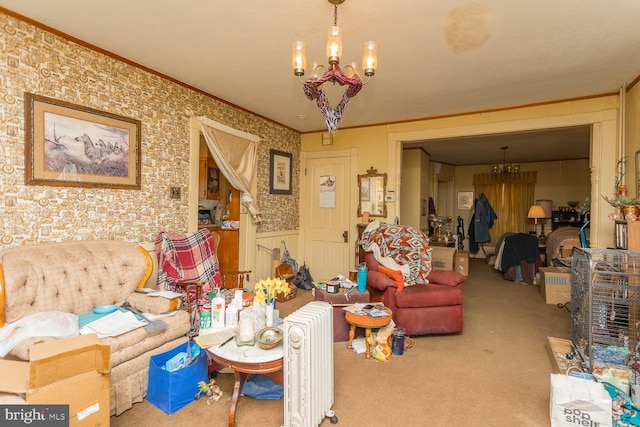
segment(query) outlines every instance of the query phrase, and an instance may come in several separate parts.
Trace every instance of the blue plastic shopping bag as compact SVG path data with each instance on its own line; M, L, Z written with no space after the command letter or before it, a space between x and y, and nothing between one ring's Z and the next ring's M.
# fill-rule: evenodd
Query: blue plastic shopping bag
M200 349L193 362L185 366L180 365L179 359L182 353L186 354L196 344L191 342L183 344L167 352L150 357L148 380L147 400L167 414L171 415L194 401L199 389L198 381L208 382L208 367L207 358L204 350ZM169 361L169 368L174 371L166 370Z

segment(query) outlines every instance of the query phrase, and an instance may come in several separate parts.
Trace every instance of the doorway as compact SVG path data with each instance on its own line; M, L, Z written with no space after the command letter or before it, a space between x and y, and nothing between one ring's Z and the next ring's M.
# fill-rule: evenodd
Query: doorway
M195 232L199 227L198 223L199 203L200 160L201 146L201 138L203 138L198 120L194 116L190 120L190 142L189 146L190 150L189 185L190 190L188 193L188 217L187 232ZM252 224L245 209L240 208L239 202L237 208L239 212L239 228L233 232L232 240L233 246L231 251L229 263L237 268L233 270L251 270L255 263L255 251L247 251L249 246L247 242L251 237L255 242L255 228ZM254 178L252 192L255 192L255 180ZM235 198L238 202L240 198L238 192L238 197ZM224 210L226 214L226 204Z
M561 116L529 118L531 119L507 120L464 126L446 127L417 131L388 133L388 142L401 150L404 145L414 142L447 138L458 138L468 136L476 136L561 128L576 126L590 126L591 130L590 152L591 216L591 246L596 247L609 245L613 234L613 224L607 219L608 209L606 203L600 203L600 194L604 193L602 188L611 188L613 184L616 154L619 150L617 134L617 110L613 109L583 113L569 114ZM389 169L401 171L401 157L389 158Z

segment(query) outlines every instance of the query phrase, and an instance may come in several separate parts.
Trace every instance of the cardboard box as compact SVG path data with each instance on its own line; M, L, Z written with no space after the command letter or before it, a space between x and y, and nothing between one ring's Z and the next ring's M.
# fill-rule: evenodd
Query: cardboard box
M571 269L566 267L543 267L539 269L540 277L540 290L543 298L547 304L565 304L571 300Z
M436 270L453 270L454 266L454 257L456 250L455 248L447 247L435 246L431 247L432 261L432 268Z
M468 276L469 264L469 251L460 250L455 252L455 270L467 276Z
M588 372L582 364L579 357L575 353L573 358L569 359L565 355L572 352L571 340L552 337L547 337L548 343L548 351L551 361L554 373L559 374L568 374L568 371L577 371Z
M0 359L0 391L12 393L24 393L28 404L69 404L69 426L108 426L110 422L110 347L99 343L96 334L85 335L35 344L30 347L30 362Z

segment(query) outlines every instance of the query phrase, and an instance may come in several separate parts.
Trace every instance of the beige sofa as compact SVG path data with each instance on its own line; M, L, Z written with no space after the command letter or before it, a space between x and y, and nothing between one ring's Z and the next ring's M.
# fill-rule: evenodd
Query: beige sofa
M31 245L0 250L0 328L39 312L52 311L71 313L78 315L92 311L94 307L110 304L122 305L126 301L143 312L158 314L178 307L178 301L137 293L134 289L144 287L153 270L153 261L148 252L137 244L119 241L103 240L99 241L79 241ZM118 336L101 339L101 343L111 345L111 415L119 415L146 396L147 388L149 360L151 356L167 351L185 342L191 325L188 313L179 309L174 315L161 319L169 325L160 334L149 335L142 327ZM5 357L29 360L28 348L33 343L56 338L48 337L34 337L23 340Z

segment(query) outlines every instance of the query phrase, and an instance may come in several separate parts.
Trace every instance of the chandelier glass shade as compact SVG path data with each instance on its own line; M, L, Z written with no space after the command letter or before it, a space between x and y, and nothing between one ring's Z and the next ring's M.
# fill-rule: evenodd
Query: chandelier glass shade
M329 65L326 67L316 62L313 63L311 77L305 81L301 80L307 68L306 53L306 43L302 41L295 41L292 46L292 66L294 73L303 85L304 92L308 99L315 102L325 118L327 128L331 134L336 130L349 99L356 95L375 73L377 66L377 43L373 41L364 42L363 51L362 70L367 79L364 83L358 72L358 64L353 62L345 66L343 71L339 66L342 55L342 30L337 24L337 7L345 0L328 0L334 7L334 25L327 30L327 42L326 53ZM322 86L327 81L347 87L336 107L331 106Z

